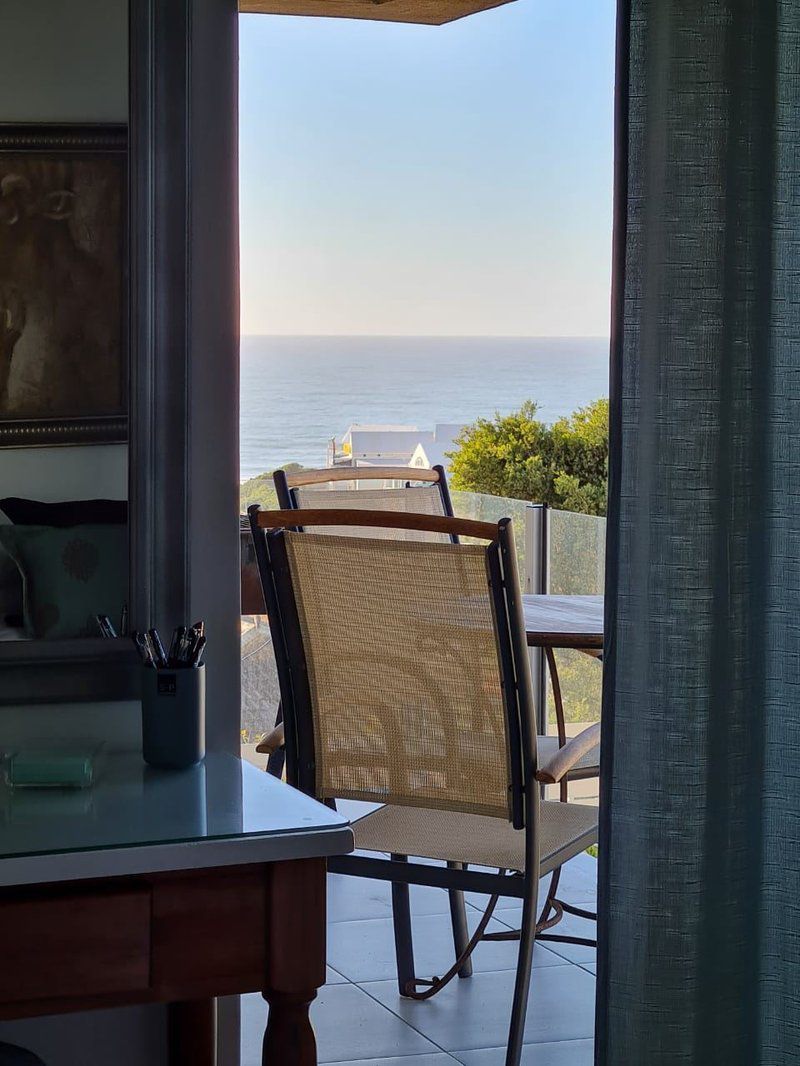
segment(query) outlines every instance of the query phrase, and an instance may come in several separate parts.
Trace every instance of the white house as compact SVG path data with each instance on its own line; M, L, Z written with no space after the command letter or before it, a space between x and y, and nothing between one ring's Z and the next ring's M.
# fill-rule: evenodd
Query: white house
M409 462L409 466L428 468L438 465L443 466L449 473L451 461L447 454L456 450L455 440L465 428L463 424L445 423L436 423L431 440L420 440Z
M449 461L444 453L454 449L454 440L464 428L461 424L437 423L432 431L424 431L413 425L371 424L352 424L339 440L333 438L328 444L327 466L402 466L429 467L439 464L449 468Z

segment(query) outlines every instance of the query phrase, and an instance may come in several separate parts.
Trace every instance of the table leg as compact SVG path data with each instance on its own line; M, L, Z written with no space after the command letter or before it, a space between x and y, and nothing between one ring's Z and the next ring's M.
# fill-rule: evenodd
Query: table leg
M216 1008L214 999L199 1000L170 1003L168 1007L168 1058L169 1066L216 1066Z
M560 748L566 744L566 734L565 717L562 697L554 650L549 646L545 646L545 652L550 674L555 707L557 732ZM568 782L566 778L560 782L559 791L560 802L568 802Z
M325 980L326 942L326 864L322 858L275 863L268 867L269 885L267 915L267 972L263 994L269 1005L269 1017L264 1037L262 1066L317 1066L316 1041L309 1017L309 1007Z

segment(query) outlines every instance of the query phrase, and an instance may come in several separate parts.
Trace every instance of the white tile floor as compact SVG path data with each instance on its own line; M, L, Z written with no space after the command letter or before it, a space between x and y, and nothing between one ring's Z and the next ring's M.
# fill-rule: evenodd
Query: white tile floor
M431 1000L420 1003L400 997L397 991L389 884L339 875L329 875L328 981L312 1007L320 1063L354 1066L503 1066L517 946L515 942L488 942L476 948L473 978L455 981ZM591 1066L593 1055L595 949L550 943L536 946L522 1066ZM414 888L412 894L416 972L422 977L440 973L452 963L452 945L447 894L440 889ZM559 895L578 906L595 905L596 860L583 854L564 867ZM242 998L242 1066L261 1066L260 1049L267 1008L257 995ZM509 900L497 910L494 928L516 928L520 908ZM594 925L578 919L567 919L577 935L594 936ZM478 920L481 897L469 896L471 924Z

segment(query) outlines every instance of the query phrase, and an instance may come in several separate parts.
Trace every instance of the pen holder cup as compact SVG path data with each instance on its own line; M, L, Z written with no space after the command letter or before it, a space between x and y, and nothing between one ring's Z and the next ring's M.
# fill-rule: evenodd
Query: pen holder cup
M147 669L143 671L142 704L142 734L144 759L150 766L166 769L185 769L201 761L205 755L205 666L174 669Z

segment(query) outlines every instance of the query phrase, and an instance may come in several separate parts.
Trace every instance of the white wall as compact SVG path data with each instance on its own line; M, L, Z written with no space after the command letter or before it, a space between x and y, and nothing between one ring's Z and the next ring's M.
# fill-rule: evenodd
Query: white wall
M0 122L127 122L127 34L128 0L0 0ZM94 1064L121 1066L159 1066L166 1062L164 1011L160 1008L131 1008L126 1010L0 1023L0 1039L18 1043L40 1054L48 1066L88 1066ZM31 449L0 449L0 495L21 495L48 500L94 497L125 498L127 494L127 448L122 445ZM18 739L30 731L58 733L61 727L100 736L107 733L126 746L136 738L138 717L136 704L0 709L6 736Z
M80 447L0 449L0 497L17 496L51 502L66 500L104 498L109 499L127 499L127 445L97 445Z
M0 4L0 122L127 122L127 25L128 13L127 0L3 0Z

